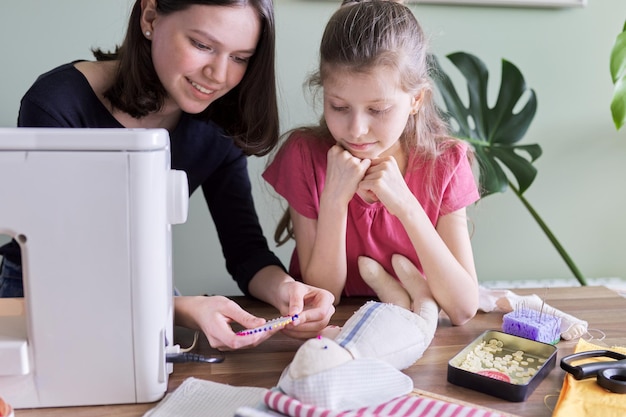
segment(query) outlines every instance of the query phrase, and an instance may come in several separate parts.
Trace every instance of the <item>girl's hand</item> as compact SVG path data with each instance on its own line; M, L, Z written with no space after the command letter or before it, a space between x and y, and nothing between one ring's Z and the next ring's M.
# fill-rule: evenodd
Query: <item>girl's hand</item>
M324 193L334 201L339 201L348 204L356 192L359 185L371 163L369 159L360 159L354 156L337 144L329 149L327 156L327 169L326 182L324 188Z
M403 210L416 203L416 199L409 189L394 157L386 157L374 159L365 174L364 178L358 185L358 192L372 200L378 200L383 203L389 212L395 216L399 217Z

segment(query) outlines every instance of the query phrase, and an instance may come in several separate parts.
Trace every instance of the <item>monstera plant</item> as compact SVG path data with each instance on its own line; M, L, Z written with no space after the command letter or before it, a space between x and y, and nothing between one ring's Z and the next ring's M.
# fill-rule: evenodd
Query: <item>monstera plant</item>
M509 61L502 60L502 72L500 89L495 105L490 107L488 101L488 83L489 73L484 63L473 55L463 52L458 52L446 56L456 66L467 82L468 104L464 104L448 75L443 71L436 57L431 57L435 69L433 78L441 95L446 108L444 112L449 118L453 135L468 142L474 149L479 168L479 183L482 197L511 189L523 204L554 246L581 285L587 285L586 280L558 240L524 195L536 177L538 171L532 163L543 154L539 144L518 144L525 134L536 113L537 103L535 92L527 87L523 76L517 67Z
M618 131L626 122L626 22L623 30L618 36L612 49L610 59L610 69L612 80L614 84L614 92L611 104L611 109L613 120Z

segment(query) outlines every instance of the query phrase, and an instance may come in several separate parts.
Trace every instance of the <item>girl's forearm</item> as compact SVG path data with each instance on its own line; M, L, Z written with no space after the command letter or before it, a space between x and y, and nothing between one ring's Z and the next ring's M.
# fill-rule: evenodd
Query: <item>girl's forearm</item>
M335 296L336 303L338 302L346 282L347 273L346 246L347 207L329 202L322 198L320 202L320 210L317 222L316 234L309 261L303 270L303 279L305 283L328 290Z
M456 325L463 324L474 316L478 307L478 287L471 250L468 242L466 247L462 244L458 247L450 248L432 224L419 203L415 200L415 204L399 217L406 230L419 258L430 289L437 302L450 318L452 323ZM458 227L467 227L465 223Z

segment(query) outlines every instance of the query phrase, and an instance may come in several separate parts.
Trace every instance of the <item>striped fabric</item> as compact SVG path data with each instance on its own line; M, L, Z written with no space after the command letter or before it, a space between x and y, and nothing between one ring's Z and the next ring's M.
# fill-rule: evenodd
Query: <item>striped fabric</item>
M350 350L349 348L354 346L358 339L357 335L375 319L370 319L374 314L376 310L381 309L386 305L378 302L369 302L362 306L359 310L352 318L352 320L344 326L341 332L336 339L336 342L341 346Z
M265 405L271 410L290 417L503 417L499 414L490 411L423 397L410 395L400 397L380 405L346 411L334 411L303 403L274 389L267 392L264 397Z

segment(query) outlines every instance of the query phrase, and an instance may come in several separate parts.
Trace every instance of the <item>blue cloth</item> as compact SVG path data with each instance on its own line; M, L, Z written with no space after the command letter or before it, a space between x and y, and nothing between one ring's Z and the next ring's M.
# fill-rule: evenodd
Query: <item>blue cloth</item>
M23 290L21 266L6 259L2 259L0 263L0 298L11 297L23 297Z
M247 157L217 125L198 116L184 113L175 129L170 133L171 151L171 168L186 171L190 194L201 188L216 227L228 271L245 294L249 294L248 285L255 273L264 267L274 264L284 269L280 260L270 250L262 231L254 205L247 167ZM58 67L40 76L22 99L18 119L18 126L25 127L123 128L99 99L82 73L70 63ZM20 248L14 241L0 248L0 254L15 264L21 264Z

